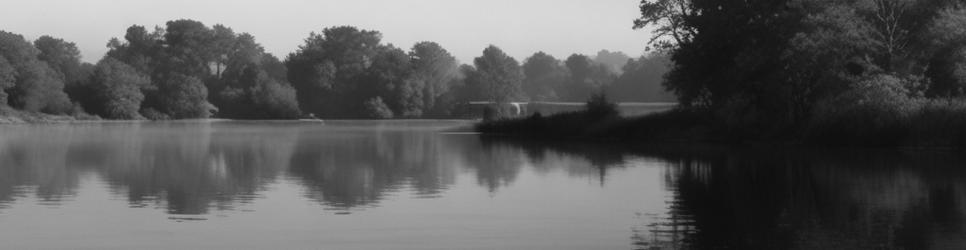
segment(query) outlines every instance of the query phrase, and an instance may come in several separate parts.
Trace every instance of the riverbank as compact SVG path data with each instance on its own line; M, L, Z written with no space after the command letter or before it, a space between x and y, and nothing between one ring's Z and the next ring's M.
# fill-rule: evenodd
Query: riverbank
M546 140L630 142L679 143L706 143L720 141L724 138L716 137L709 120L704 118L702 114L681 109L675 109L641 116L629 117L601 114L596 114L586 111L580 111L557 114L545 117L538 114L525 118L503 119L478 123L475 127L476 132L489 135L508 136Z
M326 124L327 123L349 123L359 121L367 121L369 120L349 119L304 119L270 120L232 119L218 118L190 119L166 120L121 120L103 119L99 117L90 115L81 115L77 116L69 115L56 115L25 111L13 109L8 106L0 106L0 125L11 124L44 124L67 123L83 123L87 122L110 123L139 122L193 122L197 121L218 122L253 122L264 123L287 122L302 122ZM471 125L480 120L466 119L375 119L372 121L381 121L407 123L414 122L420 123L433 122L465 122L467 125L463 127L451 128L445 132L474 132Z
M56 115L47 114L36 112L17 110L4 105L0 105L0 124L38 124L61 123L89 120L101 120L97 117L88 115L84 116Z
M957 101L923 101L905 106L901 109L865 109L861 107L837 107L842 111L825 113L794 127L779 129L727 123L710 112L697 110L678 109L634 117L622 117L614 115L602 115L587 111L582 111L546 116L535 115L530 117L489 121L476 124L475 131L487 135L558 141L589 141L631 143L665 143L747 145L787 145L855 147L954 148L966 148L966 103Z

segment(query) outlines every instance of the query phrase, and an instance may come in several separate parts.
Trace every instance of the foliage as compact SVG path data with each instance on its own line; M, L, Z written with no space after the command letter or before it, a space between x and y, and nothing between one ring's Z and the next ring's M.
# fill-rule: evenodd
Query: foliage
M422 86L422 89L415 89L410 92L414 94L422 92L422 105L419 112L408 112L413 116L420 113L424 115L446 115L446 106L453 104L448 102L447 94L455 88L460 80L460 76L456 59L450 53L437 43L431 42L419 42L413 46L409 54L412 61L413 72L412 81L423 83L414 85Z
M38 59L46 63L57 72L59 77L68 85L81 84L77 82L86 80L89 76L89 72L85 72L84 66L81 62L80 52L74 43L69 42L49 36L42 36L34 41L34 45L40 52L37 56Z
M377 85L372 83L362 83L366 77L373 77L366 73L380 49L381 34L376 31L361 30L350 26L324 28L321 33L312 33L299 48L295 53L289 55L285 63L289 70L288 77L297 91L298 99L302 111L313 113L321 117L347 117L358 116L365 93L374 91L371 87Z
M624 72L623 69L625 66L632 58L622 52L616 51L612 52L607 50L600 50L596 55L594 59L596 62L606 66L609 71L616 74L620 74Z
M160 27L130 26L122 39L113 38L107 43L108 52L98 65L82 63L75 44L45 35L31 44L20 44L23 55L0 58L0 88L4 89L2 97L9 93L15 97L5 102L21 108L62 113L93 113L111 119L182 119L215 117L237 119L293 119L305 114L327 118L367 118L377 98L397 118L451 117L458 108L475 101L509 102L530 100L557 101L582 101L617 78L617 66L626 64L628 57L620 52L600 51L595 59L575 54L567 65L544 53L537 53L523 66L495 46L490 46L470 65L459 65L454 57L439 44L427 41L417 43L408 51L382 42L380 32L346 26L330 27L309 35L304 44L282 61L270 54L248 33L238 33L223 25L208 26L196 20L171 20ZM69 98L58 98L56 92L66 92ZM36 62L33 67L23 67L24 62ZM29 69L33 78L20 72Z
M609 66L596 62L586 55L574 54L567 58L564 63L568 70L570 78L565 82L565 86L561 90L562 100L567 101L573 101L573 102L586 100L591 97L591 94L603 91L604 87L612 82L617 77L614 73L610 71Z
M863 81L885 73L903 79L913 79L928 96L958 96L961 64L964 35L962 21L961 1L865 0L763 0L741 1L675 0L641 1L641 17L635 23L635 28L654 27L655 40L650 43L670 55L673 65L666 77L665 86L675 93L684 106L710 109L724 117L734 117L754 112L753 123L780 128L793 128L820 113L818 104L851 89Z
M160 117L166 117L173 119L207 118L216 109L207 101L207 89L202 81L195 77L177 73L172 73L163 77L160 82L155 83L156 89L152 89L146 93L146 105L141 107L149 109L150 114L142 114L146 117L159 117L153 113L158 111L164 115Z
M592 95L586 104L586 109L588 114L594 116L607 117L612 116L616 116L619 114L616 104L608 100L606 94L602 93L599 93Z
M514 101L521 101L527 98L523 95L522 84L524 77L522 70L518 62L514 59L506 54L498 47L492 45L483 50L483 55L474 59L474 64L475 68L464 68L466 79L466 87L471 89L472 96L467 97L471 100L482 100L503 103Z
M605 93L614 100L620 102L676 102L674 95L665 90L662 84L664 80L663 77L671 65L670 59L666 56L662 54L654 54L647 56L643 56L637 59L631 59L625 64L622 70L623 73L611 84L605 87Z
M222 42L226 49L222 52L226 55L216 66L217 77L209 78L207 85L210 91L217 91L211 98L218 110L218 117L238 119L294 119L300 116L300 111L296 100L295 91L285 79L285 66L270 54L266 53L250 34L244 33L236 35L228 29L216 25L216 30L220 30L219 34L223 37Z
M640 5L641 17L635 21L635 28L650 28L655 36L649 45L670 57L670 69L664 77L665 87L676 95L682 106L675 111L633 119L592 121L590 112L485 123L477 129L488 133L533 134L546 137L591 137L595 138L653 140L663 138L658 134L669 134L675 137L738 142L765 140L845 145L911 146L966 146L964 97L966 86L966 2L958 0L924 1L904 0L643 0ZM583 93L593 80L588 61L576 54L566 61L570 74L570 88ZM625 88L647 74L630 69L605 89ZM629 67L643 67L632 61Z
M538 52L527 58L522 67L525 77L522 88L532 101L558 101L560 98L559 93L564 92L562 84L567 80L569 73L559 60L543 52Z
M139 72L150 77L152 85L144 87L146 98L140 113L151 119L179 119L208 117L212 111L221 109L218 115L225 118L252 119L297 118L301 112L291 105L295 100L286 78L286 67L275 57L265 52L252 35L245 33L237 33L224 25L205 26L202 22L181 19L167 22L165 27L149 32L142 26L130 26L123 42L113 38L109 43L107 56L129 65Z
M817 113L809 122L803 139L810 143L840 145L889 146L922 146L961 147L966 146L966 130L961 129L966 125L966 101L960 98L952 99L926 99L909 90L909 86L914 86L911 79L902 79L889 75L879 75L862 81L858 86L841 94L823 101L818 105Z
M29 111L53 114L69 114L73 109L73 105L64 91L64 81L58 72L43 61L37 59L41 52L34 45L25 40L23 36L3 31L0 31L0 59L0 85L7 96L6 103L16 108L23 109Z
M384 100L391 110L399 116L408 117L420 116L424 105L423 90L425 87L425 82L421 81L416 81L412 79L413 69L409 55L401 49L390 46L383 47L376 55L368 71L368 78L358 84L364 84L358 91L360 96L381 96L380 100Z
M144 96L140 89L150 86L150 78L138 72L133 68L115 59L106 57L97 64L93 75L91 81L92 88L95 96L95 102L88 111L92 113L108 119L143 119L139 112Z
M897 140L903 140L902 136L896 136L905 133L912 114L920 107L919 100L910 97L904 80L890 75L880 75L864 80L852 89L822 101L816 106L816 115L809 121L805 136L808 140L825 143L892 145L898 144Z
M586 111L554 114L550 116L535 114L527 118L490 120L476 125L475 130L482 133L508 135L530 138L557 140L596 140L612 142L643 142L647 143L662 142L708 142L717 140L709 125L706 113L692 109L677 109L669 111L661 112L639 117L628 118L615 116L599 116Z
M368 118L379 119L389 119L393 118L393 113L380 97L374 97L364 102L364 107L366 114Z
M5 57L0 56L0 106L5 106L8 102L8 95L6 94L6 90L15 86L16 84L16 70Z
M261 115L256 116L261 119L269 118L274 119L294 119L299 117L301 113L298 107L295 90L290 85L276 81L277 80L267 77L260 77L255 88L252 91L252 98L257 111L261 113Z

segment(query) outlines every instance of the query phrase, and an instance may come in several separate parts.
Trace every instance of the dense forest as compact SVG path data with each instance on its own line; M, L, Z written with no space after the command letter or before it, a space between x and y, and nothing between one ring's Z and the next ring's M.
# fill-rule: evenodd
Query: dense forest
M435 118L460 117L460 106L471 101L509 102L516 101L583 102L594 92L612 93L617 100L643 102L676 100L659 85L670 64L667 56L657 53L634 59L620 52L602 51L595 56L576 54L561 60L539 51L520 63L495 46L488 47L469 65L461 64L439 44L432 42L419 42L407 50L382 42L381 32L346 26L330 27L309 35L298 49L282 60L266 51L251 34L237 32L223 25L207 26L195 20L174 20L152 30L140 25L129 26L123 39L112 39L106 44L110 51L94 65L82 61L75 43L48 36L39 37L32 43L20 35L0 31L0 103L19 110L80 117L99 117L105 119L184 119L213 117L236 119L292 119L304 117L335 118Z
M923 142L925 138L952 140L965 140L961 125L966 125L966 41L966 1L958 0L739 0L732 1L707 0L644 0L640 5L642 16L635 23L635 28L652 27L657 31L651 45L670 54L673 65L667 76L665 86L676 93L683 105L710 111L712 119L734 136L747 138L801 135L810 140L891 144L908 139L930 144L962 143L966 141Z
M865 145L966 146L966 57L966 1L960 0L644 0L639 4L641 17L634 21L634 28L652 30L654 35L648 47L669 56L670 68L664 77L664 88L674 92L681 106L673 111L625 121L590 119L585 115L496 124L482 129L502 133L531 132L555 137L566 136L628 138L639 140L689 140L738 142L759 141L779 141L830 144ZM545 128L551 124L569 124L564 128Z

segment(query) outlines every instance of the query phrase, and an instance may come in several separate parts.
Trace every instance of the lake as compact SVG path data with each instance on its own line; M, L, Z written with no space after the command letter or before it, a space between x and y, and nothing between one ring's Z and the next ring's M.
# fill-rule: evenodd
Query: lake
M37 125L5 125L0 128L0 240L2 248L17 249L525 249L937 249L966 247L966 156L956 151L783 149L664 146L624 146L571 143L539 143L447 131L470 124L462 121L384 121L272 122L182 121L178 122L119 122Z

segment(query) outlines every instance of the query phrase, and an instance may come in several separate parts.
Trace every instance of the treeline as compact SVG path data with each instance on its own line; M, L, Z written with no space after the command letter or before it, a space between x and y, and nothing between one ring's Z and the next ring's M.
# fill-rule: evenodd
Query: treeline
M966 0L643 0L639 6L642 16L633 23L635 28L652 27L655 35L648 45L670 56L671 65L663 85L677 96L680 108L668 112L633 118L624 118L587 112L485 123L476 128L481 132L557 138L587 138L630 141L721 142L729 143L764 142L874 146L939 146L966 147Z
M130 27L123 38L109 40L107 54L95 64L82 63L76 44L48 36L41 37L32 43L16 33L0 32L0 102L25 111L81 116L93 115L107 119L182 119L216 117L238 119L291 119L303 117L338 118L434 118L459 116L461 104L473 101L585 101L592 93L607 92L622 101L674 101L674 97L660 88L661 77L668 69L668 57L658 54L633 59L619 52L602 51L594 57L575 54L562 61L539 51L521 63L494 46L489 47L469 65L462 65L440 45L433 42L420 42L405 50L383 42L381 33L348 26L331 27L309 35L299 49L282 60L268 53L249 33L238 33L223 25L208 26L194 20L174 20L152 30L136 25Z
M673 65L667 75L665 86L677 95L682 105L703 112L720 135L745 139L797 138L835 143L892 145L899 144L966 145L966 100L966 1L960 0L643 0L640 5L642 17L635 22L635 28L654 27L656 36L651 45L670 55Z

